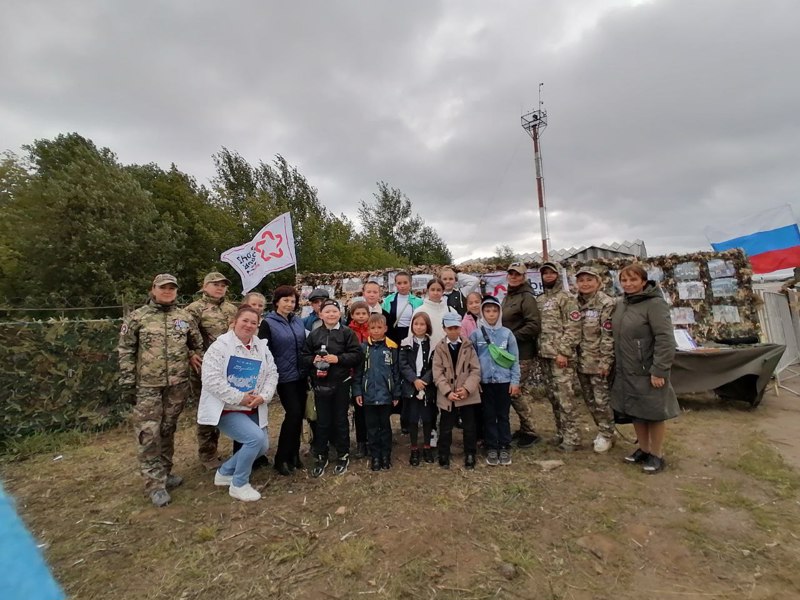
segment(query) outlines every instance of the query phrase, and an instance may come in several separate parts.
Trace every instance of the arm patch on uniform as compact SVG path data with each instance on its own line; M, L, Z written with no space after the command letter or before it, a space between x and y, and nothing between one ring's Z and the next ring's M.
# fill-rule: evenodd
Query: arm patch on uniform
M569 316L570 320L575 321L580 321L581 319L581 315L580 311L576 310L569 312Z
M607 320L603 322L602 327L605 331L612 331L612 324L611 320Z

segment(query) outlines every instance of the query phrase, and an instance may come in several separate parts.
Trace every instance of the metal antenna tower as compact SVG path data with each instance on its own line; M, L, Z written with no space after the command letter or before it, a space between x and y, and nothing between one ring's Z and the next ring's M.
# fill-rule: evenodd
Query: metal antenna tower
M543 83L539 83L539 98L538 109L525 114L521 118L521 123L523 128L533 140L538 201L539 205L540 225L542 240L542 251L543 261L547 261L549 257L548 251L549 237L549 232L545 199L542 161L539 141L541 134L547 125L547 112L543 109L542 92Z

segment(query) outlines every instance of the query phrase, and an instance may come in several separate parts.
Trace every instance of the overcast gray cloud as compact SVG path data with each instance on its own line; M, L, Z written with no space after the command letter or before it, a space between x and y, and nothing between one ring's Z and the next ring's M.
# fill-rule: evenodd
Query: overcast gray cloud
M519 125L520 114L536 106L538 82L543 81L549 124L542 141L552 246L563 247L642 238L652 253L706 248L702 227L718 221L745 217L759 208L796 201L800 182L800 84L794 74L800 50L800 4L792 0L511 1L499 3L425 0L416 2L138 2L8 2L0 28L0 147L13 150L34 139L74 130L117 152L122 162L173 162L205 183L213 173L211 155L225 145L254 162L282 154L315 185L328 208L355 217L358 200L369 199L379 179L403 190L427 222L437 228L457 258L492 254L498 244L507 243L520 252L540 248L531 142Z

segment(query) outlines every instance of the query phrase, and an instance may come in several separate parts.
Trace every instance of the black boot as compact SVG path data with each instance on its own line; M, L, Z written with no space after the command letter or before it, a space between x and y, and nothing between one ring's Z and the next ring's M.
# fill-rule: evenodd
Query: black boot
M410 458L410 465L415 467L420 465L420 453L419 449L411 449Z
M299 452L294 458L292 462L292 465L294 469L299 470L303 469L304 465L300 457Z
M371 470L374 471L380 471L381 469L381 462L379 458L375 456L371 458Z
M424 462L430 464L434 463L434 452L432 448L424 448L422 453Z
M382 457L381 462L381 469L383 470L387 470L391 469L391 459L390 455L386 455Z
M290 476L294 470L294 466L290 467L288 463L283 461L276 461L274 467L276 471L280 474L284 476Z
M450 467L450 459L448 454L440 454L439 457L439 466L444 469L449 469Z
M469 453L465 455L465 468L469 470L473 470L475 468L476 460L475 454L471 453Z

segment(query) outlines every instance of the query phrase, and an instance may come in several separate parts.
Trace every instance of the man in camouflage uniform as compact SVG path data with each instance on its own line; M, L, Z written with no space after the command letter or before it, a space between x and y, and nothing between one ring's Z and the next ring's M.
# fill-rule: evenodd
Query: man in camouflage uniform
M552 439L561 451L573 451L580 448L580 438L572 384L574 364L570 366L570 360L574 360L576 348L580 340L581 332L581 314L573 297L563 289L558 266L551 262L545 262L540 269L544 291L537 299L541 320L542 329L539 338L539 356L541 360L545 387L553 409L557 430L556 436Z
M160 274L155 277L150 293L151 298L148 304L130 313L122 325L118 347L120 370L120 384L126 401L134 401L133 418L137 438L140 467L145 480L145 489L155 506L162 507L169 503L171 499L167 490L179 486L183 480L172 472L175 434L178 418L183 409L189 393L190 356L202 357L203 342L191 316L176 305L177 279L169 274Z
M218 337L229 330L230 325L237 311L237 307L225 299L225 295L231 282L219 272L211 272L205 276L202 289L202 298L188 305L186 309L194 319L203 339L203 347L206 351ZM220 434L218 428L212 425L197 425L198 456L201 462L208 470L215 470L223 463L217 452L218 442ZM194 400L198 402L201 392L201 381L198 373L193 373L191 379L192 395ZM194 359L193 365L199 371L201 367L201 360Z
M613 446L614 436L613 414L610 406L609 385L608 376L611 371L614 360L614 346L611 320L616 301L599 289L601 284L599 273L593 267L585 266L578 270L576 277L579 294L577 302L581 315L582 332L577 357L577 372L584 399L598 428L598 434L594 441L594 452L605 453Z
M518 345L521 375L521 395L512 396L512 405L519 418L520 430L514 434L519 448L525 448L539 442L540 438L534 429L532 405L532 377L535 365L537 340L541 327L540 316L537 301L532 288L526 277L527 267L523 262L514 262L507 268L507 293L502 302L502 324L513 332Z

